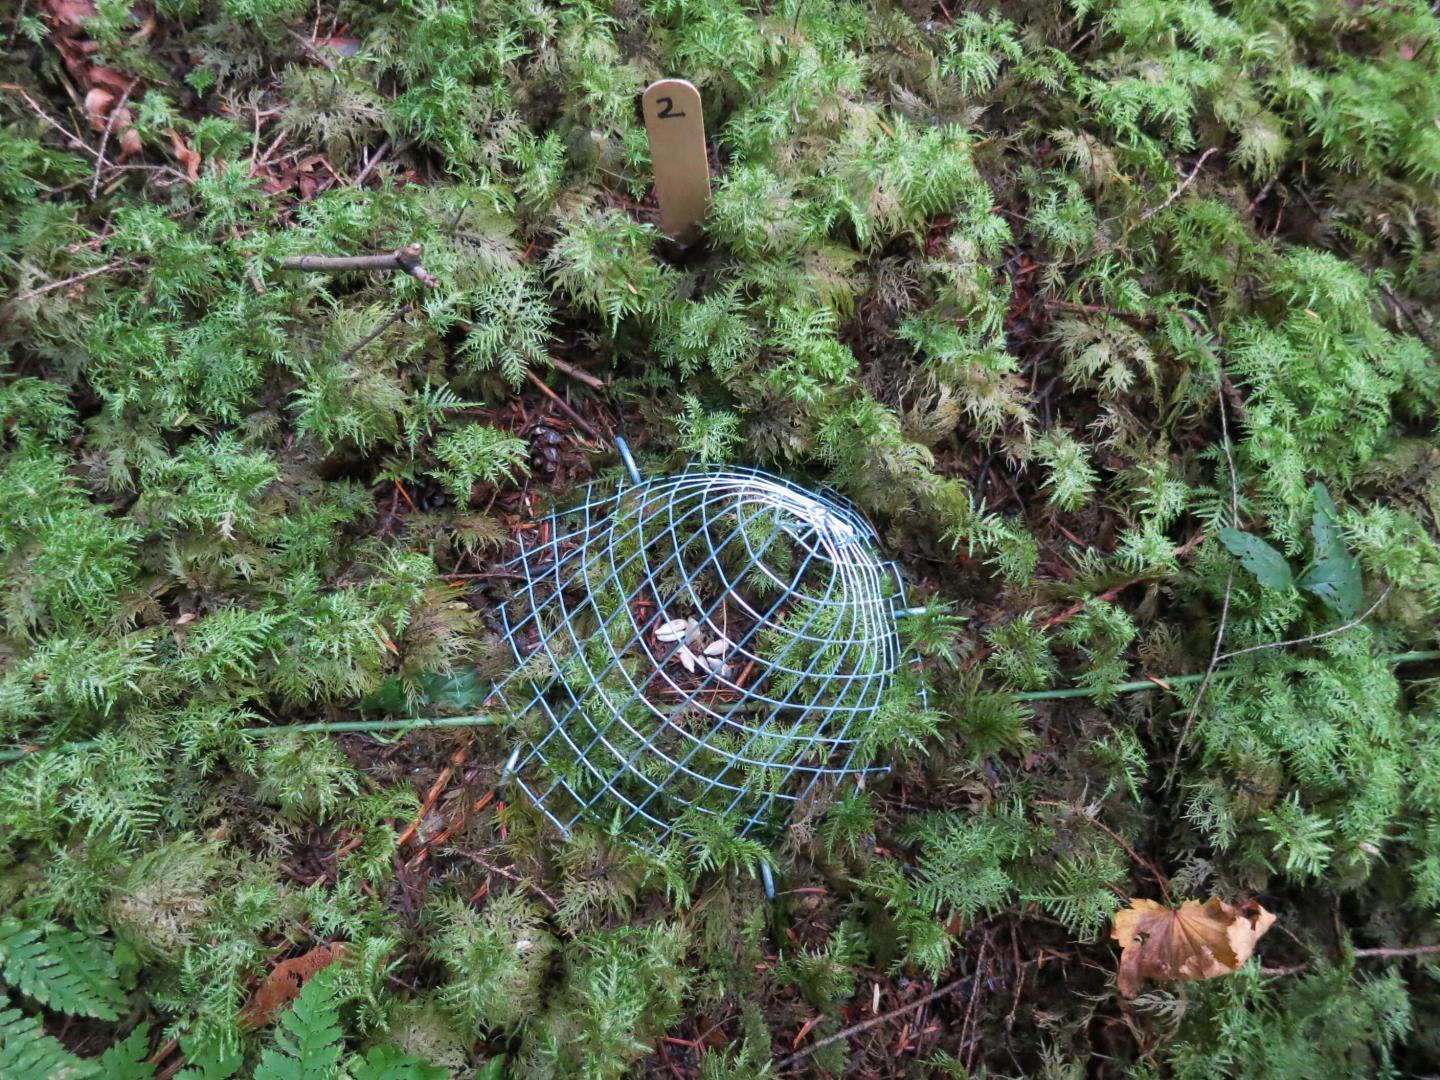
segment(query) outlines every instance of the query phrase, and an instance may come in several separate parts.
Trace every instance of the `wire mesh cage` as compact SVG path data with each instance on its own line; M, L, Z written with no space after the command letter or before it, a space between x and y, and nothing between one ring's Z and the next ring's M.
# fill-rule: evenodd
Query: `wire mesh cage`
M549 819L567 833L584 816L619 826L644 821L661 840L697 815L723 815L741 835L777 820L786 808L824 787L861 782L872 771L866 744L889 698L903 660L895 618L904 600L895 566L881 559L874 530L851 506L758 471L693 466L677 474L642 480L622 445L634 482L615 489L592 483L574 508L561 510L525 529L509 571L520 584L501 607L505 633L518 665L496 693L526 734L507 771Z

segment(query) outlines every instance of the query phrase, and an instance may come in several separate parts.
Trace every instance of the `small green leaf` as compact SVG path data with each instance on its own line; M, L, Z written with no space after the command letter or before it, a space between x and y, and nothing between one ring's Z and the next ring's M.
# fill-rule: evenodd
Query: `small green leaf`
M506 1059L503 1054L490 1059L477 1069L474 1080L505 1080L505 1065Z
M1314 508L1311 531L1314 544L1312 564L1302 573L1297 583L1302 588L1312 593L1341 617L1348 619L1358 614L1364 599L1363 583L1359 566L1346 550L1336 521L1338 512L1324 484L1317 483L1313 488Z
M448 1070L427 1063L391 1045L382 1045L370 1049L363 1060L352 1066L350 1073L354 1080L447 1080ZM476 1076L482 1077L486 1075L483 1069Z
M1276 549L1253 534L1233 529L1221 529L1218 534L1220 540L1228 550L1240 558L1243 565L1255 576L1262 586L1283 591L1293 585L1293 579L1290 567L1284 556Z
M110 1080L151 1080L155 1074L155 1066L146 1061L151 1053L149 1042L149 1026L142 1023L134 1029L128 1038L109 1047L98 1060L98 1066L103 1076Z
M374 692L360 702L361 714L412 715L419 709L439 709L460 713L476 711L481 708L493 689L492 682L471 671L464 671L449 675L426 673L413 680L414 698L407 699L404 684L398 677L390 677Z
M1354 559L1342 550L1337 558L1320 558L1302 574L1298 582L1300 587L1314 594L1324 603L1343 618L1353 618L1360 610L1364 597L1360 570Z
M1316 556L1341 542L1336 522L1338 511L1325 485L1317 481L1312 490L1314 506L1311 531Z

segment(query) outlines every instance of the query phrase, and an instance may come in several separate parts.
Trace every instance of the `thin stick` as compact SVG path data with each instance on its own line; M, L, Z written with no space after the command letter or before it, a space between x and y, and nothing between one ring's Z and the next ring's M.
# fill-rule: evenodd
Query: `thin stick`
M552 355L547 358L551 366L562 373L597 390L606 390L606 385L603 380Z
M416 730L461 728L498 725L506 718L491 714L472 714L458 717L417 717L384 720L324 721L299 724L280 724L242 728L238 734L261 739L293 733L394 733L398 737ZM96 738L42 747L35 746L14 750L0 751L0 763L9 763L43 753L71 753L94 748L100 743Z
M1063 809L1079 817L1087 823L1102 831L1123 849L1136 865L1144 867L1154 879L1166 904L1170 903L1171 899L1165 879L1153 861L1143 857L1126 841L1117 833L1104 823L1078 806L1054 800L1037 800L1035 804Z
M1401 959L1432 955L1440 955L1440 944L1394 948L1382 947L1353 950L1352 955L1358 959ZM1302 973L1313 965L1313 961L1306 961L1298 964L1279 967L1261 967L1260 974L1268 976L1285 976Z
M974 1046L966 1046L966 1035L970 1028L973 1013L978 1000L981 983L980 976L984 967L990 944L989 932L983 940L980 951L977 957L974 971L975 979L971 987L971 991L960 1031L960 1042L965 1054L965 1068L970 1069Z
M1178 685L1187 685L1201 680L1204 676L1198 673L1165 676L1157 683L1154 677L1119 684L1109 689L1116 693L1125 693L1162 690ZM1092 687L1071 687L1062 689L1020 692L1013 695L1014 699L1020 701L1059 700L1097 696L1102 688ZM1391 665L1440 660L1440 650L1417 650L1393 655L1386 658ZM1227 677L1227 672L1218 671L1215 677Z
M110 111L99 145L99 149L96 156L96 165L90 188L89 195L92 202L96 200L101 176L105 163L104 157L108 142L119 114L123 111L134 89L141 81L137 78L131 81Z
M118 260L59 281L52 282L46 285L28 291L14 298L11 302L16 303L25 301L63 287L77 283L99 275L133 265L127 260Z
M1408 307L1402 303L1392 290L1386 286L1381 285L1381 289L1405 318L1410 325L1421 342L1434 351L1435 346Z
M360 187L388 152L391 144L387 136L353 180L353 186Z
M63 136L71 145L92 157L97 157L96 151L83 140L52 118L20 85L6 83L0 85L0 89L7 90L17 93L24 99L33 112Z
M346 363L367 346L379 337L391 326L409 313L411 309L410 305L404 305L389 316L368 335L355 345L350 348L340 359L341 364ZM409 498L407 493L407 502Z
M423 252L423 244L413 243L389 253L376 255L345 256L304 255L285 258L281 264L282 269L296 271L331 272L362 271L388 271L403 270L428 287L433 288L439 286L439 280L421 265L420 259Z
M566 402L531 371L527 371L526 376L534 385L559 406L566 415L593 438L600 439L598 433Z
M522 877L507 869L493 864L477 853L461 850L457 850L458 854L484 867L487 871L495 873L515 883L524 885L541 897L555 911L559 911L559 904L535 882L527 877Z
M1232 601L1235 566L1232 559L1227 575L1220 618L1209 663L1190 707L1162 790L1169 790L1178 771L1183 751L1204 697L1220 661ZM1225 377L1222 369L1218 374L1217 395L1222 433L1222 446L1226 459L1231 495L1232 527L1238 529L1240 524L1238 477L1231 445L1225 396Z
M1311 643L1345 632L1362 624L1385 600L1393 589L1393 585L1387 585L1378 598L1361 614L1343 625L1315 634L1293 639L1256 645L1226 653L1220 657L1220 661L1227 661L1243 655L1266 650Z
M248 737L263 738L295 732L314 733L396 733L397 737L415 730L460 728L497 725L504 722L504 717L488 714L475 714L458 717L416 717L390 720L324 721L299 724L279 724L242 728L239 733ZM50 747L32 746L0 751L0 764L12 762L43 753L69 753L94 748L99 740L90 739L58 744ZM1101 690L1095 687L1073 687L1064 689L1015 693L1013 698L1020 701L1053 700L1096 696ZM1440 649L1434 650L1414 650L1388 656L1386 660L1393 666L1440 660ZM1115 693L1152 692L1166 688L1150 678L1120 684L1112 688ZM1203 676L1198 674L1165 676L1164 683L1169 686L1199 681ZM493 572L488 575L444 575L449 576L501 576Z
M813 1043L780 1060L775 1066L778 1072L826 1047L846 1040L947 995L978 975L978 971L956 979L911 1002L853 1025Z
M1043 301L1047 307L1061 310L1089 314L1101 314L1143 326L1154 326L1155 316L1128 312L1102 305L1072 302L1059 299L1047 299Z
M1211 156L1219 151L1220 147L1211 147L1204 152L1188 176L1186 176L1180 186L1159 206L1151 209L1142 214L1140 221L1148 221L1156 214L1168 207L1191 186L1204 164Z
M335 71L338 66L337 62L321 53L314 42L292 28L288 28L288 32L293 39L302 46L305 51L310 57L330 71Z

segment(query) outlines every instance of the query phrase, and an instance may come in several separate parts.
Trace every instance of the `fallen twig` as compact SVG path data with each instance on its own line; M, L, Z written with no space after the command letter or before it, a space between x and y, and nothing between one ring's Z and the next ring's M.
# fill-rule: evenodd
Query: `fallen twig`
M338 66L337 62L321 53L315 43L293 28L286 28L289 34L304 50L310 57L330 71L335 71Z
M1434 351L1436 347L1419 323L1415 316L1406 305L1402 303L1396 295L1388 286L1380 285L1382 290L1410 325L1421 342Z
M572 365L553 356L549 356L548 360L551 366L562 373L597 390L603 390L607 388L605 382L592 374Z
M90 201L94 202L97 197L101 176L104 170L106 149L117 119L124 110L133 91L140 81L137 77L131 81L109 112L96 155L96 164L89 191ZM122 146L122 159L124 156L124 147Z
M455 768L463 765L468 757L468 750L462 747L452 757L451 762L444 767L426 795L413 821L397 838L396 846L401 847L417 837L426 816L430 813L452 777Z
M913 1001L850 1026L817 1041L787 1056L776 1063L777 1070L782 1070L827 1046L841 1042L952 993L979 974L978 970L972 974L960 977Z
M1171 898L1165 878L1154 861L1142 856L1125 840L1097 817L1087 812L1081 807L1055 800L1037 800L1036 805L1056 807L1067 811L1103 832L1125 851L1135 864L1144 868L1149 872L1156 883L1165 903L1171 903Z
M1361 625L1384 601L1393 589L1393 585L1387 584L1378 598L1362 613L1346 623L1328 630L1298 638L1260 644L1226 653L1219 657L1220 662L1255 652L1287 647L1292 645L1307 644L1337 635Z
M32 289L13 298L12 303L22 302L66 286L74 284L105 273L124 268L131 265L127 260L117 260L73 276Z
M598 439L601 438L591 425L587 422L565 401L532 372L527 371L526 376L534 385L559 406L566 415L593 438Z
M1211 156L1219 151L1220 147L1211 147L1204 152L1192 170L1184 179L1180 186L1159 206L1146 211L1141 216L1141 221L1148 221L1156 214L1170 206L1191 186L1204 164Z
M1128 312L1102 305L1072 302L1059 299L1048 299L1043 302L1047 307L1080 313L1104 315L1132 323L1138 326L1149 327L1155 324L1155 316L1147 314Z
M420 263L424 245L417 242L405 246L389 253L377 255L345 256L303 255L286 258L281 265L283 270L321 272L380 271L404 270L429 288L439 287L440 281Z
M391 146L390 140L386 138L364 165L352 182L353 186L360 188L373 170L387 154Z
M5 83L0 85L0 89L11 91L20 95L35 114L57 131L73 146L92 157L98 157L96 151L80 138L51 117L20 85Z
M1163 790L1168 791L1178 770L1185 745L1204 697L1220 661L1226 633L1233 592L1235 565L1232 559L1228 570L1220 617L1209 663L1188 711ZM1222 436L1222 447L1226 459L1231 497L1232 528L1239 529L1240 521L1238 477L1230 439L1225 394L1225 383L1222 369L1217 387L1217 400L1220 416Z
M1440 943L1420 946L1406 947L1381 947L1353 950L1352 955L1358 959L1401 959L1432 955L1440 955ZM1294 965L1274 967L1261 967L1260 974L1268 976L1286 976L1302 973L1313 966L1314 961L1305 961Z
M346 363L367 346L383 334L387 329L406 315L411 311L411 305L404 305L381 322L372 332L342 355L340 363ZM406 501L410 502L409 494L405 493ZM413 510L413 502L410 503Z
M534 881L527 877L523 877L503 867L493 864L476 852L458 850L458 854L478 864L488 871L499 875L517 884L523 885L542 898L553 911L559 911L560 904Z

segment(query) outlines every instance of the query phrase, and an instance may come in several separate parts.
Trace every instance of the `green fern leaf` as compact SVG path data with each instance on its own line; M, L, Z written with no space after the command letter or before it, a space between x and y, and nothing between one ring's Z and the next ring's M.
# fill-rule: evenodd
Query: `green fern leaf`
M100 940L69 930L52 929L47 932L13 919L0 920L0 958L4 981L41 1004L69 1014L113 1020L118 1016L117 1007L125 1003L125 995L116 981L116 970L107 945Z
M333 974L327 968L306 984L290 1009L281 1017L275 1036L278 1049L265 1049L255 1075L255 1080L332 1080L338 1072L343 1048L343 1032L340 1025L339 1008Z
M448 1073L446 1069L431 1065L402 1051L396 1046L384 1045L371 1048L363 1060L359 1060L350 1067L351 1080L446 1080Z
M99 1073L107 1080L151 1080L155 1074L155 1066L147 1061L151 1052L149 1042L149 1025L141 1024L124 1040L107 1049L98 1061Z
M0 1010L0 1077L34 1080L74 1080L97 1075L96 1065L76 1057L55 1039L45 1034L36 1018L28 1017L14 1009Z

